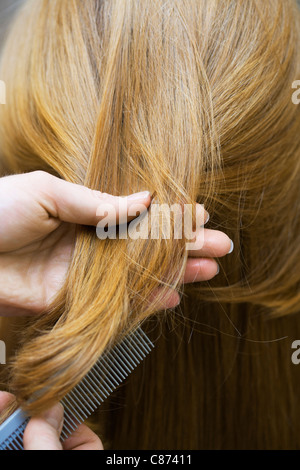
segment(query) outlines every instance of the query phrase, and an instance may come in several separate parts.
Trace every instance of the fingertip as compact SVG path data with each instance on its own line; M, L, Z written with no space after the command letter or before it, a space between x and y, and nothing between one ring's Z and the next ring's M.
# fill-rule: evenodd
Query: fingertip
M228 254L231 254L233 252L234 248L234 243L231 239L230 242L230 251L229 249Z
M60 402L56 404L52 407L52 408L48 410L41 415L41 418L48 422L52 427L58 431L60 431L62 427L63 423L64 415L64 410L63 406Z
M60 435L63 427L64 409L61 403L57 403L51 408L42 413L38 416L31 418L25 430L23 438L24 448L26 450L62 450L62 446L60 440Z
M213 257L219 258L233 252L234 246L232 240L223 232L218 230L206 229L201 229L197 231L196 240L193 245L193 249L188 250L190 251L189 256L194 257L202 257L200 256L215 258Z
M0 411L4 410L7 407L15 400L15 396L8 392L4 391L0 391Z
M127 200L132 201L149 201L150 203L151 197L151 193L148 191L143 191L141 192L135 193L128 196L127 195Z
M215 259L211 259L209 265L208 265L209 267L207 271L207 275L206 279L207 281L212 279L217 276L220 272L220 266Z
M174 308L178 306L181 300L179 293L173 289L169 288L165 290L164 288L159 287L149 296L148 300L149 304L155 308L155 311L165 310Z
M180 295L176 292L174 292L170 298L169 303L167 308L174 308L178 306L180 304L181 300Z
M213 278L220 272L220 268L218 263L214 259L210 258L189 258L187 262L186 270L184 276L184 283L187 284L205 281L211 280Z
M180 304L181 298L180 300L180 295L175 291L170 289L164 296L162 300L162 308L165 309L172 309L176 307Z
M84 424L80 424L73 434L65 440L63 446L64 450L104 450L103 444L99 436L98 436L89 428Z
M25 429L23 437L24 450L62 450L62 445L59 438L60 435L58 431L53 425L53 423L51 423L42 417L35 417L30 420Z
M128 209L133 207L137 205L139 212L140 210L142 211L147 210L150 205L152 199L151 194L149 191L145 191L137 193L136 193L125 197L128 203Z

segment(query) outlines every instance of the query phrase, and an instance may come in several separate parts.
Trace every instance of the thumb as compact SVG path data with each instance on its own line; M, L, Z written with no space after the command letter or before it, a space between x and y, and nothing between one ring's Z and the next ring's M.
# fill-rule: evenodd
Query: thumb
M62 450L62 445L60 441L60 435L63 425L63 415L64 411L62 405L59 403L39 416L32 418L29 422L25 430L23 438L24 450Z
M112 209L110 216L106 222L112 223L115 222L132 220L137 215L133 210L135 207L138 212L145 212L151 203L151 194L147 191L140 192L126 197L119 197L97 191L92 190L86 187L68 182L47 173L40 171L30 173L30 178L34 180L34 186L39 190L35 193L39 195L39 202L48 213L52 217L64 222L87 225L97 225L99 221L99 207L101 213L101 206Z

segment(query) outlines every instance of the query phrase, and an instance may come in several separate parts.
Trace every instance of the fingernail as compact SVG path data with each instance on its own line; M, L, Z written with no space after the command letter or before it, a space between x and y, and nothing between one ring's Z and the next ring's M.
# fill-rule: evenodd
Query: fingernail
M148 191L143 191L145 192L141 192L133 194L127 197L128 200L137 200L146 199L152 194Z
M60 404L62 403L58 403L49 410L43 413L42 416L51 426L57 430L59 430L62 426L64 414L64 410L62 405Z
M217 269L216 275L218 275L220 271L220 267L218 264Z
M231 239L231 244L230 251L227 253L229 254L233 252L234 248L234 244L232 240Z
M208 222L210 219L210 215L207 211L206 214L207 212L207 217L205 223L204 224L208 223Z

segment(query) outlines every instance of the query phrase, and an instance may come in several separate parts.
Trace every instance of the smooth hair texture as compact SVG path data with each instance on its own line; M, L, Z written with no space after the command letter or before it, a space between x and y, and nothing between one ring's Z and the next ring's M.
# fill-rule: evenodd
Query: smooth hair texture
M7 105L0 108L0 146L2 174L44 170L72 182L117 195L146 190L155 193L155 201L168 204L198 201L210 212L210 227L222 229L234 240L235 252L221 261L221 274L213 281L185 287L181 305L174 311L154 315L161 298L148 302L159 285L179 290L187 256L184 240L98 240L94 229L78 227L75 251L64 287L46 313L26 327L22 345L13 360L9 388L16 394L18 402L35 414L54 404L75 386L107 347L141 322L158 347L98 413L106 448L299 448L299 373L290 361L292 340L300 337L300 311L300 108L291 102L292 82L299 78L300 28L298 5L293 0L142 0L29 0L17 15L3 52L0 78L7 83Z

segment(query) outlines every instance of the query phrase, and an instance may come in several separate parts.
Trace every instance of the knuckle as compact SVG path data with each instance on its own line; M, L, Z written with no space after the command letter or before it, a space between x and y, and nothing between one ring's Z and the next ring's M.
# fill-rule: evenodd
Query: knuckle
M29 183L33 185L34 188L43 191L48 188L52 184L55 179L56 178L52 175L48 173L41 170L38 170L28 174Z
M46 180L50 180L48 179L53 178L51 177L53 176L46 172L41 170L38 170L31 173L30 172L30 177L31 177L39 182L41 181L44 182Z
M107 193L99 192L98 193L99 197L102 199L106 200L111 198L111 195Z
M100 192L100 191L95 190L85 187L86 192L94 198L98 200L99 201L105 201L109 198L109 194Z

